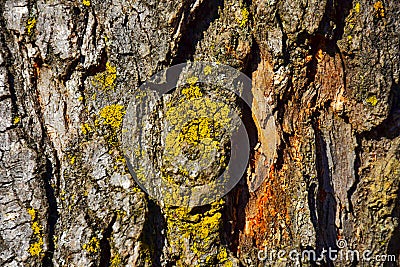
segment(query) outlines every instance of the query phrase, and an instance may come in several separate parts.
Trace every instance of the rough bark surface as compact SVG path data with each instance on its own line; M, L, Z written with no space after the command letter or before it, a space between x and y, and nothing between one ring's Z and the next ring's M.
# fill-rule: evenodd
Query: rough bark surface
M348 249L371 250L373 255L391 254L400 262L400 85L400 3L396 0L375 1L369 0L252 0L181 0L177 1L130 0L0 0L0 266L197 266L294 266L292 261L266 263L256 258L260 249L295 250L337 248L337 240L346 239ZM220 62L242 71L252 78L253 114L258 124L246 113L252 150L248 171L237 186L223 200L190 210L182 208L161 206L141 191L129 173L122 153L120 140L122 119L131 96L145 80L164 68L189 60ZM395 262L332 261L326 259L321 261L303 260L302 266L398 266ZM268 110L271 105L277 128L273 133L263 124ZM276 135L279 141L276 147L270 147L271 135ZM264 181L256 191L251 190L254 181Z

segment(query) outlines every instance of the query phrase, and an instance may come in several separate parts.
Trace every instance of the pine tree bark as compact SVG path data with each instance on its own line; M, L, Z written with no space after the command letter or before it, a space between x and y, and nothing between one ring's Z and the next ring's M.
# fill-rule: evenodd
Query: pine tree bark
M399 263L400 245L400 89L399 85L400 51L400 3L396 0L379 1L359 0L328 1L272 0L235 1L182 0L178 1L124 0L2 0L0 7L0 266L295 266L291 260L268 262L258 259L259 250L314 250L320 253L327 248L338 249L338 240L347 242L345 249L370 250L372 255L391 254ZM161 206L141 191L127 170L120 142L122 117L132 95L144 81L160 70L189 60L218 62L238 69L252 78L252 115L247 114L252 153L247 173L223 201L190 210ZM302 266L397 266L396 262L344 260L340 261L303 259ZM271 106L277 128L274 133L263 123L269 111ZM254 181L263 181L260 187L252 191ZM278 143L271 146L272 136L278 136Z

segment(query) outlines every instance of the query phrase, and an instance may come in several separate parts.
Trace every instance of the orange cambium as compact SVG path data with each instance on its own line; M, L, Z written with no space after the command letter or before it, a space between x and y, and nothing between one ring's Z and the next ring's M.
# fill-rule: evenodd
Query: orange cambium
M271 240L270 238L278 232L281 232L281 238L289 238L286 228L282 228L281 225L290 225L290 217L288 213L288 209L289 201L286 195L283 180L282 182L283 174L281 173L276 173L275 166L272 164L268 177L265 181L263 186L264 190L261 194L257 193L256 210L255 215L247 219L245 229L245 235L254 237L256 236L256 242L259 249L263 249L265 245L265 240Z

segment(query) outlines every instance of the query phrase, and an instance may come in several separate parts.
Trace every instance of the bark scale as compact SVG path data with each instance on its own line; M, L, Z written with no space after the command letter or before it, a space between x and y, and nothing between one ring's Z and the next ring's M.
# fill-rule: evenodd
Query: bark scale
M400 3L396 1L345 0L341 1L260 0L246 1L217 0L141 1L103 0L62 1L54 0L5 0L0 2L0 156L0 266L7 266L259 266L265 265L256 257L260 249L313 250L320 252L330 247L337 248L337 240L346 239L348 249L371 250L373 255L390 254L399 262L400 247L399 208L400 146L400 112L399 61ZM253 114L261 123L267 114L266 104L272 106L278 132L271 133L266 125L252 123L252 116L246 111L252 148L249 170L235 189L220 202L191 210L160 206L141 192L128 172L121 149L120 139L122 118L131 95L149 77L161 69L189 60L217 61L237 68L253 78ZM393 262L323 261L319 263L326 266L398 266ZM278 135L278 147L269 147L271 135ZM255 192L250 191L253 181L265 180ZM273 262L270 266L293 266L293 262ZM316 262L305 260L303 266L316 266Z

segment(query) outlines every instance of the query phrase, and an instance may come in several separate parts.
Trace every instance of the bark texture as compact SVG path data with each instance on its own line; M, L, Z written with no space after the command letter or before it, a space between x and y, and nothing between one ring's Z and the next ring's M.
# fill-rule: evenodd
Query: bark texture
M319 0L180 0L176 1L162 0L0 0L0 266L258 266L295 266L292 261L265 262L256 258L260 249L317 250L337 247L337 240L346 239L348 249L371 250L373 255L391 254L400 262L400 85L400 3L396 0ZM140 190L129 173L121 149L121 123L130 98L145 80L164 68L190 60L214 61L232 66L252 78L253 116L245 109L252 152L247 174L223 200L192 209L161 206ZM395 262L343 260L335 261L325 259L320 261L304 260L301 266L398 266ZM272 108L278 130L273 133L265 124L269 104ZM271 147L270 138L278 136L278 144ZM251 185L263 180L260 187L253 191Z

